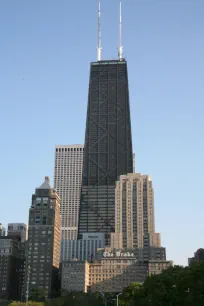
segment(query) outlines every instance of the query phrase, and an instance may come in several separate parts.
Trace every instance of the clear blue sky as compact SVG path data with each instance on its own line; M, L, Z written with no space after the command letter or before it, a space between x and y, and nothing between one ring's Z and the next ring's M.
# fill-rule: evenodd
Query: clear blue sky
M124 56L128 59L131 106L132 132L137 172L151 175L155 190L155 206L156 230L162 233L162 243L167 249L167 257L179 264L186 264L188 258L200 247L204 247L204 199L202 195L204 166L204 0L123 0L124 43ZM1 199L0 204L0 222L6 224L10 222L27 222L31 196L37 186L41 184L45 175L53 176L55 144L64 144L83 143L84 139L90 62L96 60L97 32L97 0L78 1L68 0L0 0L0 137L1 141L0 176ZM103 59L114 59L117 55L119 0L102 0L102 35Z

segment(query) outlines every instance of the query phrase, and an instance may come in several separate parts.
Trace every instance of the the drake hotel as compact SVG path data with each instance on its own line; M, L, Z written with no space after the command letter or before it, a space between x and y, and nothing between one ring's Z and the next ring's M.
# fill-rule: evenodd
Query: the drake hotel
M107 292L120 292L132 282L143 282L148 275L161 273L161 271L172 265L172 261L160 260L153 260L141 261L136 259L138 255L135 250L122 250L100 249L97 254L98 260L93 262L83 261L71 261L62 263L62 289L68 291L81 291L86 292L90 291L94 292L98 291Z

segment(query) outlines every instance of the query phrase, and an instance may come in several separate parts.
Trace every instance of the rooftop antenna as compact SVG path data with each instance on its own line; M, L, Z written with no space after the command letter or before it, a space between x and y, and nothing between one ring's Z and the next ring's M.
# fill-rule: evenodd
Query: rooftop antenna
M122 38L122 4L120 0L120 17L119 32L119 50L118 54L119 56L119 60L122 61L123 59L123 53Z
M101 0L98 0L98 40L97 55L97 60L100 61L101 61L101 50L102 52L101 43L101 19L100 21L101 17L100 1Z

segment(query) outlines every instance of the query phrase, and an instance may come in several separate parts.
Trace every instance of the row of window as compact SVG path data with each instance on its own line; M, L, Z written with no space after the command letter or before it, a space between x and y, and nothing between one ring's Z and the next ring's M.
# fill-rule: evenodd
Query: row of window
M56 148L56 152L83 152L84 150L84 148Z

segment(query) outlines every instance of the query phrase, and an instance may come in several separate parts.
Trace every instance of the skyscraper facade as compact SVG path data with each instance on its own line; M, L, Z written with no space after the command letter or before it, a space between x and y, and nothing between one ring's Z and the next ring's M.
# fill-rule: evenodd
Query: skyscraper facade
M61 201L60 207L61 219L61 258L66 258L65 254L67 251L66 245L68 240L77 240L78 223L79 207L80 203L81 187L83 161L84 145L65 145L63 146L56 146L55 151L55 159L54 182L54 187L60 197Z
M6 234L6 230L2 224L0 222L0 237L3 236L7 235Z
M115 182L120 175L133 172L133 159L131 129L128 82L127 62L124 60L114 60L112 61L100 61L91 63L86 128L85 139L84 158L81 196L79 216L79 233L78 237L80 238L82 233L91 232L104 232L106 235L106 242L108 242L110 236L110 232L114 232L115 218Z
M14 239L14 238L18 239L22 242L25 242L27 239L27 225L23 223L9 223L8 225L8 229L7 234L9 237Z
M158 248L161 247L160 234L155 232L154 203L154 192L151 177L147 175L143 175L139 173L121 175L116 184L115 197L116 197L115 210L115 234L112 234L112 246L123 248L135 248L154 247Z
M33 289L42 288L46 290L46 297L52 297L55 293L57 281L60 258L60 199L55 190L51 188L48 177L45 177L44 183L38 188L36 190L32 197L32 203L29 212L28 248L26 268L26 282L29 281L29 295Z
M26 256L22 256L22 247L23 243L18 240L14 240L6 236L0 237L0 300L4 299L5 300L20 300L22 297L22 293L24 282L24 273L25 257ZM25 255L25 251L24 254Z

